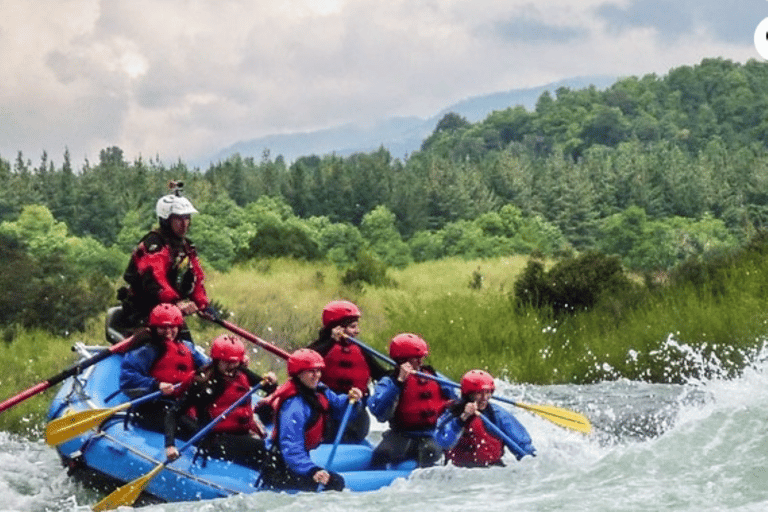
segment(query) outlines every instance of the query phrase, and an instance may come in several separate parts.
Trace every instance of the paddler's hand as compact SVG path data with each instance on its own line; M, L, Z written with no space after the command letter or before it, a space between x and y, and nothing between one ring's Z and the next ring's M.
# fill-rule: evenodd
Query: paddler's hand
M275 385L277 382L277 378L275 373L271 371L269 372L268 372L262 376L262 380L265 386L271 385Z
M350 401L355 402L359 401L362 398L363 394L361 390L355 387L354 387L349 390L348 395Z
M330 480L330 474L325 470L317 470L312 477L315 482L325 485L327 485Z
M409 362L405 362L399 366L399 371L397 379L401 383L405 381L409 375L414 374L415 370Z
M345 332L345 328L340 325L335 327L331 331L330 336L334 341L339 342L346 340L347 336Z
M181 311L184 316L187 316L196 313L198 309L197 305L193 301L187 300L182 300L178 302L177 301L176 305Z
M162 395L169 395L173 393L174 389L174 385L170 383L166 382L160 382L158 385L158 389L160 390Z
M460 416L461 421L466 421L472 416L478 414L478 408L476 402L468 402L465 406L464 410Z
M168 446L165 450L167 460L169 461L173 461L179 458L180 454L175 446Z

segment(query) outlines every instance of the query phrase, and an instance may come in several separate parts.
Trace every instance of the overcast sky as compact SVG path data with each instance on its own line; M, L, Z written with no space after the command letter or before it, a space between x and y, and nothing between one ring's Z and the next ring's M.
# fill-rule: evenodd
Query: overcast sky
M96 164L100 150L113 145L122 148L127 159L160 157L163 162L190 161L239 141L271 134L296 132L404 115L428 117L451 104L471 96L541 85L573 76L666 74L671 67L696 64L709 57L723 57L739 62L760 58L753 41L756 26L768 15L768 0L480 0L0 0L0 158L13 161L20 149L36 166L44 149L58 167L67 147L76 166L86 158Z

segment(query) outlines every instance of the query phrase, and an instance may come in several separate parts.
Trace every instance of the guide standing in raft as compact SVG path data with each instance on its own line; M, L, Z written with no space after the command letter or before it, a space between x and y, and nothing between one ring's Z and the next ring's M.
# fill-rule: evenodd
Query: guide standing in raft
M151 231L143 237L134 250L124 275L127 285L118 290L118 298L122 303L122 316L119 327L124 334L129 334L134 329L145 324L150 311L159 303L174 303L186 317L201 310L218 319L216 311L212 308L204 286L205 277L194 245L187 237L191 222L191 216L198 212L189 200L182 196L183 182L170 182L171 193L161 197L155 205L160 228ZM192 339L185 323L181 330L184 339Z

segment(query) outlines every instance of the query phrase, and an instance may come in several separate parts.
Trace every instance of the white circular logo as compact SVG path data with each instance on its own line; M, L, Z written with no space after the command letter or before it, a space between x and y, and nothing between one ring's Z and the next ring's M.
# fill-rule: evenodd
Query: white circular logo
M764 18L758 25L755 32L754 37L754 43L757 50L760 55L764 59L768 60L768 18Z

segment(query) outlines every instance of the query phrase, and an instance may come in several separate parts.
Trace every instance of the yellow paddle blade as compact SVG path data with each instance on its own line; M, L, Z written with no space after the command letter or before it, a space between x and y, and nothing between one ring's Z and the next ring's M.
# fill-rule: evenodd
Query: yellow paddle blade
M152 479L165 467L166 463L161 463L148 473L119 488L106 497L91 508L95 512L111 510L121 506L131 506Z
M582 432L587 434L591 432L592 428L590 421L583 415L579 413L565 409L553 406L539 405L533 405L516 402L515 405L540 415L546 419L560 426Z
M53 445L57 445L67 441L74 437L98 426L105 420L116 413L131 406L129 402L116 407L108 409L94 409L81 411L54 419L46 427L45 437L48 444Z

